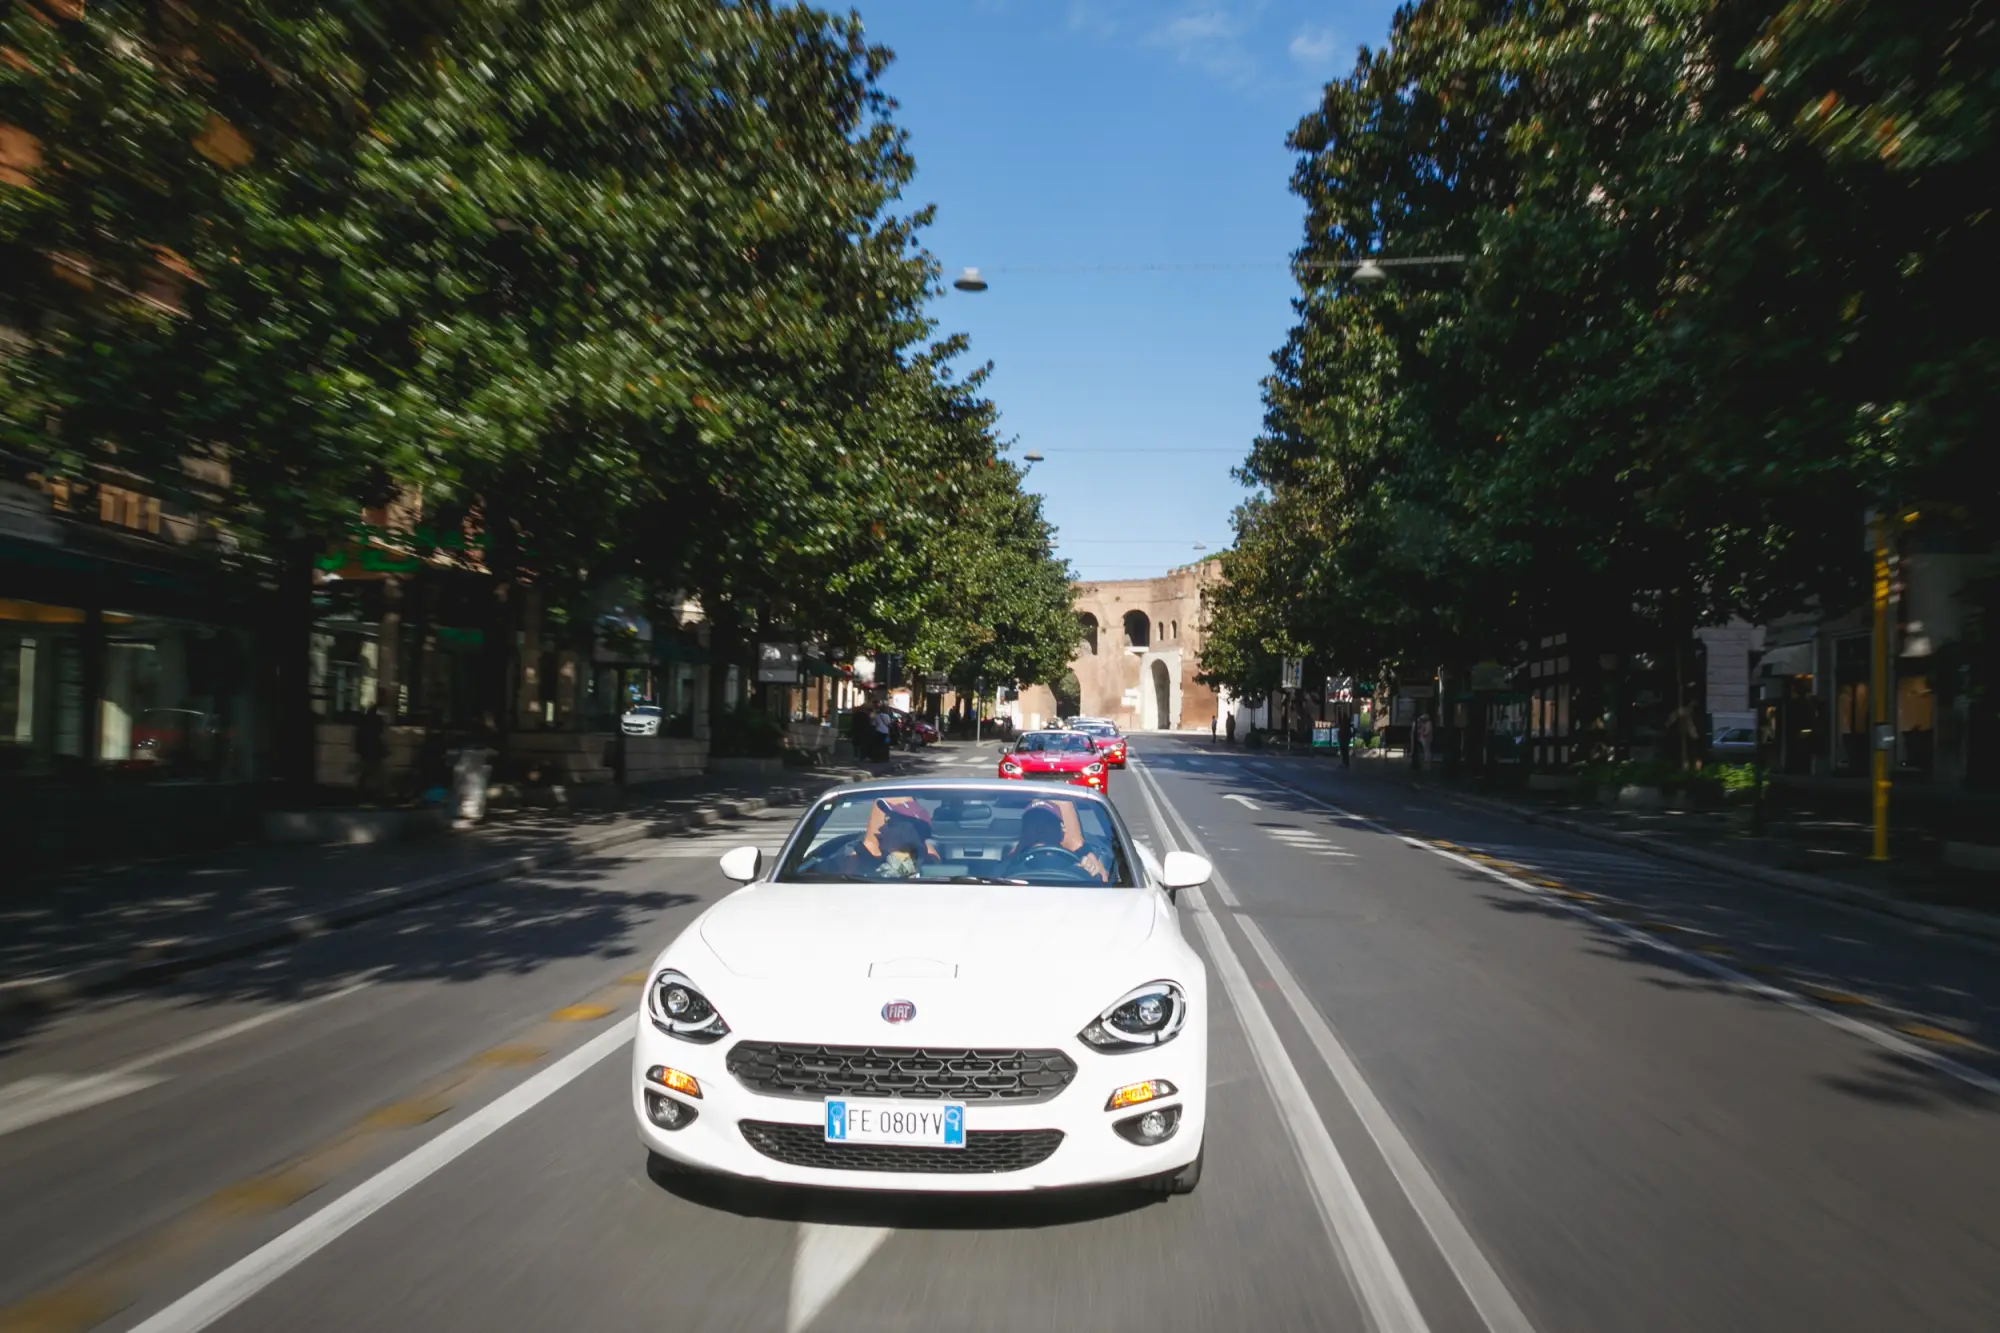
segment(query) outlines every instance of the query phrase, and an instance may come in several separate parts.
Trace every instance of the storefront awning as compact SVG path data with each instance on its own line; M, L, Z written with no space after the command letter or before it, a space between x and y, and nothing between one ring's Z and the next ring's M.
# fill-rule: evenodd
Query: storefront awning
M662 636L654 638L653 649L655 657L662 661L705 666L711 662L709 651L699 645L676 638Z
M1808 642L1777 646L1768 650L1760 661L1759 674L1764 677L1782 677L1814 674L1813 645Z

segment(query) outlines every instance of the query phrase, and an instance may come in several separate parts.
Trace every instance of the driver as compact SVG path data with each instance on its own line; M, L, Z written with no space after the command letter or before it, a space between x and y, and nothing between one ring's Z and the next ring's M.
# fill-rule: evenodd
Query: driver
M1096 853L1085 850L1086 844L1075 809L1070 803L1035 800L1023 811L1018 840L1006 858L1009 865L1039 847L1058 847L1074 855L1079 868L1104 884L1110 881L1109 871Z
M920 863L936 863L942 859L930 839L932 820L921 804L909 796L878 799L870 811L868 826L826 869L836 874L864 878L918 878Z

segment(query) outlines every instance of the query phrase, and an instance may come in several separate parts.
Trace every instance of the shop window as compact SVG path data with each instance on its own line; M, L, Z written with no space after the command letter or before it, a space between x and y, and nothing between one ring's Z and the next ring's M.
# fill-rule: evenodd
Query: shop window
M1931 771L1934 759L1934 698L1927 675L1905 675L1898 682L1896 701L1896 753L1899 766L1925 772Z
M102 694L98 704L97 762L133 776L167 780L239 780L248 777L249 648L242 633L213 626L109 611L104 614L105 635Z
M72 764L82 762L82 662L80 644L86 614L78 608L0 599L0 774L45 773L66 759Z
M1865 635L1838 639L1835 644L1835 679L1833 761L1837 772L1865 772L1869 763L1869 737L1871 724L1869 687L1870 669L1870 641Z

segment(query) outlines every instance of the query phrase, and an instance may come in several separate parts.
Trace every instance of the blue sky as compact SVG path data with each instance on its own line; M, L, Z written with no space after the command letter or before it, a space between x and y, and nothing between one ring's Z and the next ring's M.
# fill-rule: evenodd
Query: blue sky
M1291 322L1288 257L1301 241L1301 208L1287 188L1294 161L1283 140L1328 77L1351 67L1357 47L1382 43L1395 5L1384 0L1315 4L1271 0L1189 5L1165 0L855 0L872 38L899 56L885 79L919 165L908 203L936 203L940 212L924 240L950 273L976 264L992 285L983 295L949 293L934 308L943 330L969 333L976 358L996 363L989 390L1002 411L1002 432L1046 457L1029 475L1059 530L1061 550L1083 578L1144 577L1228 544L1230 511L1247 493L1229 474L1260 426L1259 382ZM1200 271L1113 269L1143 264L1244 266Z

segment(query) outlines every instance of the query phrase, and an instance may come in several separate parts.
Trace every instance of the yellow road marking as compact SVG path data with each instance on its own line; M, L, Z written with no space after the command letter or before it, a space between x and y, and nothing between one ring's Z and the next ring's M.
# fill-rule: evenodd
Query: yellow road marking
M1897 1031L1931 1042L1950 1045L1961 1048L1988 1052L1987 1047L1955 1032L1929 1025L1913 1024L1897 1025Z
M230 1212L243 1213L273 1212L287 1207L317 1190L323 1182L303 1171L281 1171L237 1183L218 1193L214 1198L216 1206Z
M1806 994L1825 1003L1856 1007L1873 1007L1878 1003L1871 998L1845 991L1807 984L1801 986L1801 990Z
M362 1122L365 1127L372 1129L398 1129L424 1124L446 1113L450 1108L450 1102L435 1098L415 1098L381 1107L370 1113Z
M65 1333L69 1330L92 1328L105 1321L116 1312L116 1307L89 1293L60 1290L44 1296L34 1297L0 1313L0 1333Z
M1721 958L1728 958L1734 956L1733 950L1723 946L1715 945L1697 945L1696 951L1709 956Z
M634 971L621 976L618 980L618 984L623 986L642 985L647 977L647 973L643 971Z
M548 1053L545 1047L520 1044L509 1044L493 1048L474 1058L481 1065L504 1067L532 1064L545 1057Z
M628 1001L623 981L562 1010L520 1035L519 1041L493 1048L438 1076L402 1100L371 1111L349 1127L288 1162L220 1190L181 1215L96 1257L67 1279L0 1310L0 1333L86 1333L129 1306L139 1292L176 1276L186 1264L211 1260L218 1247L251 1219L290 1207L344 1172L367 1164L387 1135L405 1133L451 1110L501 1069L534 1062L562 1042L569 1032L562 1024L611 1014Z

